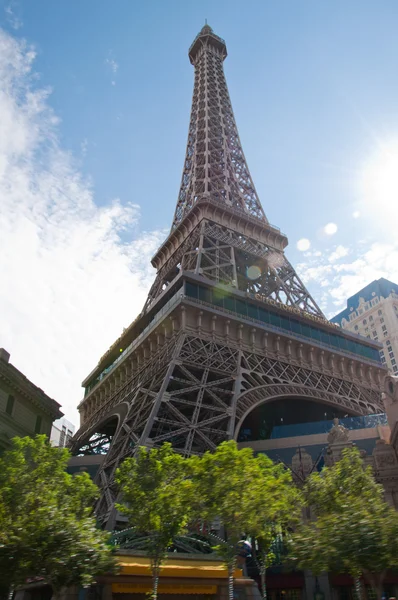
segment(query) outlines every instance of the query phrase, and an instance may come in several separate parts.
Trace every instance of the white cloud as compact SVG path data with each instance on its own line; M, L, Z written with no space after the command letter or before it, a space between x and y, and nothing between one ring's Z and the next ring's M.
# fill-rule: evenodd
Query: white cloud
M348 254L347 249L338 245L330 254L326 253L316 257L315 252L308 259L297 265L298 273L316 300L321 299L322 308L330 318L346 306L346 302L348 298L373 281L382 277L398 283L398 241L393 243L372 243L365 247L360 243L350 249L350 255L355 256L351 262L342 263L337 261ZM338 259L330 261L332 257L338 257Z
M94 367L101 356L141 309L154 273L148 260L164 236L164 232L139 232L138 225L140 214L139 205L114 199L101 209L95 204L91 184L83 178L71 156L61 148L56 127L57 120L49 104L49 91L34 87L36 79L32 76L33 50L0 29L0 151L0 279L2 291L0 295L0 342L11 354L11 362L44 391L61 403L68 418L77 423L76 407L82 396L81 381Z
M340 245L336 247L336 248L330 255L328 259L329 261L333 263L342 258L348 255L349 251L349 249L341 245Z
M324 226L323 230L326 235L331 236L335 234L337 232L338 228L336 224L331 222Z
M296 245L296 246L298 250L303 252L308 251L311 245L310 240L306 239L307 238L303 238L299 240L298 241Z
M11 27L16 30L20 29L23 25L22 20L18 13L20 13L20 7L15 0L11 0L8 5L5 6L4 11L6 15L6 18Z
M352 215L352 216L354 219L358 219L360 216L360 211L354 211Z
M119 66L117 62L112 58L108 58L106 59L105 60L105 64L110 67L111 70L113 74L116 74L119 68Z
M88 149L88 147L89 143L87 138L84 138L80 145L81 153L82 157L85 157L87 153Z
M114 86L116 85L116 81L115 78L117 74L119 68L119 64L110 56L109 57L105 59L104 64L109 68L111 72L113 77L111 81L111 85ZM111 56L111 51L110 54Z

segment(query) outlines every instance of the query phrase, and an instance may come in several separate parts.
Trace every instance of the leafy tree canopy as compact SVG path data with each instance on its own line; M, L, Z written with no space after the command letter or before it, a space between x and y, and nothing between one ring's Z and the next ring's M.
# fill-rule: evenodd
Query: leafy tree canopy
M42 577L56 589L75 584L89 585L97 574L113 569L114 563L110 548L107 544L108 534L97 529L95 519L92 515L92 508L97 495L97 488L86 472L72 476L65 471L70 457L69 450L51 447L44 435L35 438L13 438L11 449L0 458L0 589L5 596L10 587L24 583L28 577Z
M236 554L236 545L243 533L260 538L272 539L269 533L271 525L282 521L293 508L289 498L297 498L295 489L292 483L291 474L280 465L276 465L266 456L262 454L255 457L251 448L238 449L234 440L221 443L213 453L207 452L201 458L192 457L195 484L198 490L195 496L197 514L210 521L218 517L226 528L228 543L220 546L227 564L232 565Z
M123 503L117 505L118 510L128 516L129 525L138 532L148 535L147 551L151 561L153 584L152 598L156 598L160 571L160 567L174 538L183 533L191 517L193 500L193 485L190 477L189 460L174 452L170 443L165 443L159 448L154 448L148 451L145 447L140 447L135 457L126 459L116 473L116 481L121 486L121 490Z
M383 488L375 482L370 468L364 468L363 462L357 449L346 449L343 453L343 458L330 468L326 468L319 474L311 475L304 489L307 504L314 511L315 520L304 523L294 533L292 544L292 552L300 567L310 569L314 572L328 571L347 572L357 579L364 575L380 597L383 578L387 569L398 567L398 513L383 500Z

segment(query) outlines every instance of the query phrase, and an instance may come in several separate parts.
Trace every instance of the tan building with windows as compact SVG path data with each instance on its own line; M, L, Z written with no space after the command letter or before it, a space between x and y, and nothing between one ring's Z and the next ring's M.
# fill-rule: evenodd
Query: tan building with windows
M67 447L70 440L72 438L75 431L75 426L69 421L64 417L53 423L51 432L50 441L53 446L62 447Z
M381 361L393 375L398 375L398 285L384 278L374 281L347 300L347 308L335 316L331 321L352 332L379 342L383 344L383 348L380 352Z
M13 365L9 362L10 354L4 349L0 347L0 452L8 448L13 437L33 436L37 434L44 434L50 437L53 421L63 416L59 404L48 396L28 379Z

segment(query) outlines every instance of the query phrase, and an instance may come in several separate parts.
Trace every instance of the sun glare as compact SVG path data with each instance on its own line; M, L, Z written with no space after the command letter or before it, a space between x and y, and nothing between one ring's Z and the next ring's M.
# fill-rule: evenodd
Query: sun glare
M368 208L376 208L383 211L385 216L397 212L398 202L398 140L397 142L380 146L378 150L375 154L365 165L361 174L360 187L361 196Z

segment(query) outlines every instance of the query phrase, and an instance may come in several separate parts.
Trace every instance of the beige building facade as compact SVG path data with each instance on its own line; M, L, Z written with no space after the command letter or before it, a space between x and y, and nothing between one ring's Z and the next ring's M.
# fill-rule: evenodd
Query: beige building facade
M347 300L347 308L335 316L331 321L339 325L343 328L354 333L382 343L384 348L380 351L381 361L393 375L398 375L398 285L384 278L374 281Z
M49 438L54 420L62 417L59 404L48 396L38 387L34 384L20 371L10 363L10 354L1 347L0 352L0 452L9 448L13 437L33 436L37 434L44 434Z

